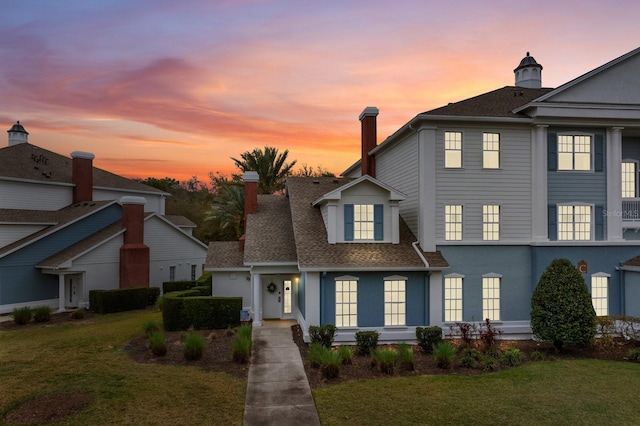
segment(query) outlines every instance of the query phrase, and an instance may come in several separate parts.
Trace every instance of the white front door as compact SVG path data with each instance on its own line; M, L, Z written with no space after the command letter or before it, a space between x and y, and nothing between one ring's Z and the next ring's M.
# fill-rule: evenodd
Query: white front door
M81 274L75 274L73 275L65 275L65 283L64 306L74 308L78 307L82 291L81 290Z
M282 281L267 277L263 280L262 287L263 315L263 319L282 319L282 304L283 300L282 287Z

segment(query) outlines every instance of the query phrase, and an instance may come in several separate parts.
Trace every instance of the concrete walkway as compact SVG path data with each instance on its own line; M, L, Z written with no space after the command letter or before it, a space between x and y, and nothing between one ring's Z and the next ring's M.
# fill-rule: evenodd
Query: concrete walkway
M320 425L319 419L299 351L292 337L291 328L295 321L263 321L263 325L259 327L254 327L252 333L252 356L248 376L248 381L243 422L245 426L266 425Z

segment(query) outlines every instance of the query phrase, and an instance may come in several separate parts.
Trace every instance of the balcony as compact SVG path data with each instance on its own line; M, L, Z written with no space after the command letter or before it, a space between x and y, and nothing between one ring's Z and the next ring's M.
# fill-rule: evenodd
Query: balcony
M609 214L613 213L617 213L621 215L624 229L640 229L640 198L624 198L622 201L622 208L620 212L609 212Z

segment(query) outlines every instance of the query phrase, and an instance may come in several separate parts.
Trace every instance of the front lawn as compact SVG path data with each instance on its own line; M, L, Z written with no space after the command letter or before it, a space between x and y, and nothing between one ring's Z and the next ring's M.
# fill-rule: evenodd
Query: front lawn
M89 396L90 402L86 408L62 420L64 425L102 425L125 424L149 425L184 424L241 424L245 401L246 379L217 372L205 371L201 368L188 366L141 364L134 362L124 348L131 339L141 334L144 322L154 319L161 322L161 314L156 311L148 310L104 315L96 315L87 320L60 324L50 324L11 331L0 331L0 423L12 409L32 399L48 395L69 394L70 398L79 395Z
M559 360L535 362L501 372L474 376L429 376L405 377L380 380L366 380L316 388L312 390L322 425L329 425L448 424L463 425L549 425L568 424L597 425L614 424L618 425L637 424L640 405L638 394L640 387L640 365L628 362L596 360Z

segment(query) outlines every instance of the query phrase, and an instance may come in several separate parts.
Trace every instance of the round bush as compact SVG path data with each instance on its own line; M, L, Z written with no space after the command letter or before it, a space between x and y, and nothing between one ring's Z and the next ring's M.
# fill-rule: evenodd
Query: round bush
M542 275L533 294L531 304L531 325L534 335L542 340L552 342L558 351L567 346L584 345L591 343L596 333L596 316L589 291L581 275L575 266L567 259L554 259Z

